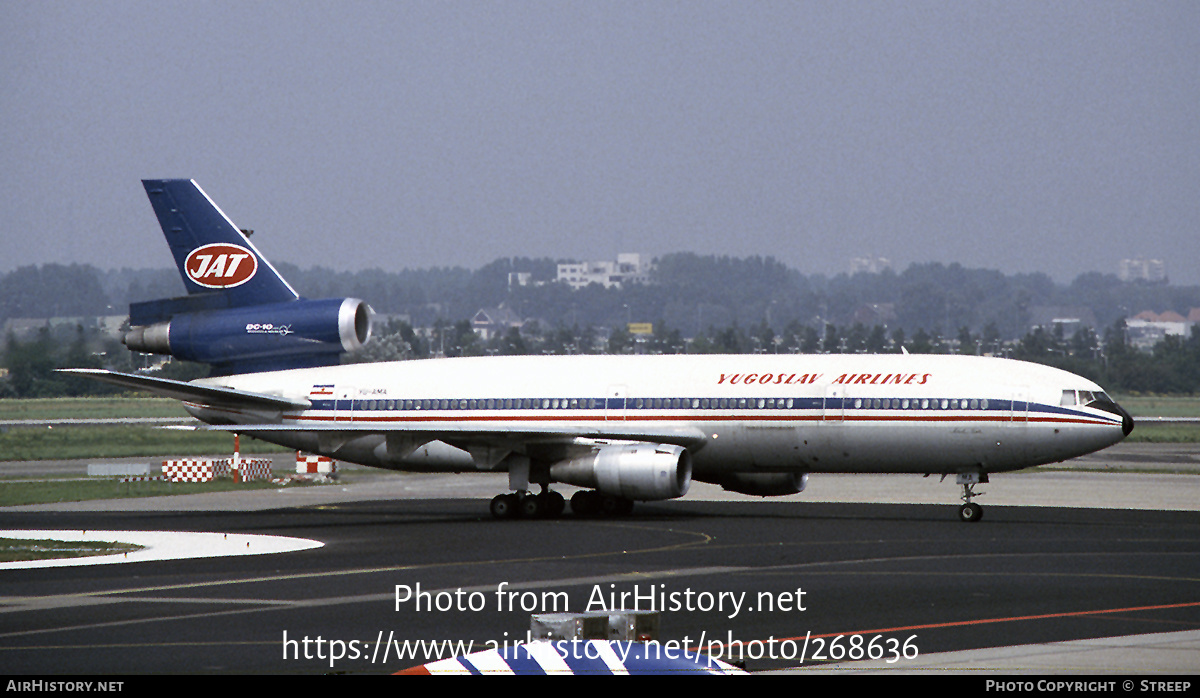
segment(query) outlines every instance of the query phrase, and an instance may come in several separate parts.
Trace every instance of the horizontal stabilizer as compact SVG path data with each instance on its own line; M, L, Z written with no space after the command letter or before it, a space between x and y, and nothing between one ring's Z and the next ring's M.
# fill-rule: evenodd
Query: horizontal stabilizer
M312 405L307 399L293 399L238 390L224 387L208 386L162 378L127 374L100 369L58 369L59 372L76 374L123 387L145 391L171 398L204 405L230 407L253 407L277 409L306 409Z

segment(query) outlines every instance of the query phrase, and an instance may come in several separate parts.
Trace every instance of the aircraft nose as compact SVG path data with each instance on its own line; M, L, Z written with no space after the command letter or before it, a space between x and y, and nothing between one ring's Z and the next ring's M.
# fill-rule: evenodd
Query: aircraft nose
M1133 431L1135 424L1133 418L1125 409L1114 403L1118 412L1122 418L1122 429L1124 436L1128 436Z

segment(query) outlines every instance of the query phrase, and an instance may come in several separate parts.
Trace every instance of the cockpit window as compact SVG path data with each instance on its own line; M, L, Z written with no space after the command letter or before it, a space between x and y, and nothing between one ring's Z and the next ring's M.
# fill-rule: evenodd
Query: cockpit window
M1101 391L1090 391L1082 390L1078 391L1068 390L1064 390L1061 398L1060 405L1065 406L1081 405L1086 406L1093 405L1097 403L1104 404L1113 404L1112 399L1105 393Z

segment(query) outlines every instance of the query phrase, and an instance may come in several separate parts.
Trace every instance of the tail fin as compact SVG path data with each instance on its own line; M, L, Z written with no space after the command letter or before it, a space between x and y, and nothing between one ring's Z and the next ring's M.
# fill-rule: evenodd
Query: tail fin
M187 296L130 304L130 329L122 340L133 351L156 353L211 364L216 375L336 364L341 353L359 348L370 338L372 311L362 300L347 298L303 300L193 180L174 179L142 181L187 289Z
M166 180L143 180L143 184L175 260L189 295L222 295L222 307L236 307L297 300L298 294L261 255L248 239L193 180L170 179Z

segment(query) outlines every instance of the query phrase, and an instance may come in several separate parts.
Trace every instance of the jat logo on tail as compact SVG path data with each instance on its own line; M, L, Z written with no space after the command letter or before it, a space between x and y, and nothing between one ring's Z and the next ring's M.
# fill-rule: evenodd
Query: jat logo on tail
M189 279L202 286L209 288L231 288L247 282L256 274L258 262L254 254L248 249L238 245L227 243L213 243L198 248L190 253L185 262L185 270Z

